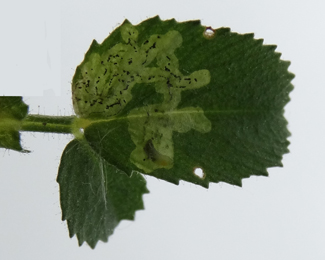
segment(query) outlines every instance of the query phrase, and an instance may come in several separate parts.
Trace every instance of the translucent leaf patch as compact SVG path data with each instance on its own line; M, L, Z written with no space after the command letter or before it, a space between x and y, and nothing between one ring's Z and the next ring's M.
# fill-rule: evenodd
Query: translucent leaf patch
M127 21L120 28L122 38L125 43L119 43L100 54L96 53L90 54L89 60L80 66L79 79L73 81L73 100L76 113L82 117L108 118L119 114L132 98L132 90L135 84L151 84L155 86L155 91L163 96L163 103L137 108L130 111L127 117L129 121L129 130L132 140L136 146L130 156L130 161L140 169L147 173L159 168L169 169L173 167L174 150L172 136L173 131L184 133L192 129L205 133L211 130L211 123L204 115L203 109L195 107L176 109L181 100L181 91L197 89L206 86L210 81L210 72L204 69L195 71L189 75L184 75L180 72L178 60L174 53L177 48L181 47L183 39L180 33L173 29L165 34L154 34L140 44L138 42L138 30Z

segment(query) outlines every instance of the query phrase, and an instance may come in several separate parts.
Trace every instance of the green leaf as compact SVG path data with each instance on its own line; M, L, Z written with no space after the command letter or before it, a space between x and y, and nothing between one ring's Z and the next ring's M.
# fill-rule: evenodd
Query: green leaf
M267 167L282 166L281 162L283 154L288 152L288 136L287 123L283 115L285 105L289 100L289 93L293 88L290 82L295 76L288 72L289 62L280 60L280 54L275 52L276 46L263 46L263 40L255 40L252 33L241 35L224 28L214 30L212 35L205 34L207 29L197 21L178 23L174 20L162 21L157 16L133 27L127 20L118 28L100 45L94 40L84 60L77 68L72 85L74 108L78 116L88 122L84 129L84 136L96 153L108 162L129 175L135 170L177 184L182 179L208 188L209 182L225 182L240 186L242 179L254 175L267 176ZM194 174L195 168L202 168L205 176L201 177Z
M20 131L23 119L27 116L28 112L28 106L22 101L22 97L8 97L2 96L4 97L0 97L0 148L10 149L22 152L28 152L21 147L20 140L20 136L19 131Z
M73 237L76 233L80 246L85 240L93 249L99 240L106 242L118 224L122 219L133 220L136 210L143 209L142 195L148 192L144 178L139 173L133 173L131 178L94 152L84 140L79 140L75 139L68 144L64 151L62 156L58 174L57 181L60 185L60 197L62 212L62 221L67 219L70 237Z

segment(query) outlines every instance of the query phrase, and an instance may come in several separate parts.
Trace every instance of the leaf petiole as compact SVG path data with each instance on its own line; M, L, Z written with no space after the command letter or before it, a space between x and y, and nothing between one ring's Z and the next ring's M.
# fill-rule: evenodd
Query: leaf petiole
M71 134L74 132L74 128L76 116L57 116L37 115L29 115L22 121L21 130L21 131L40 132L49 132L54 133Z

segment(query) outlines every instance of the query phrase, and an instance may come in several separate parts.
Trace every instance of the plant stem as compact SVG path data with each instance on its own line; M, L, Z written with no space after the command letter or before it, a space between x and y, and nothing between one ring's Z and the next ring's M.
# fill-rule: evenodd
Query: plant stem
M35 115L28 115L23 121L21 127L21 131L41 132L62 133L68 133L72 134L74 130L74 121L76 118L76 116L57 116Z

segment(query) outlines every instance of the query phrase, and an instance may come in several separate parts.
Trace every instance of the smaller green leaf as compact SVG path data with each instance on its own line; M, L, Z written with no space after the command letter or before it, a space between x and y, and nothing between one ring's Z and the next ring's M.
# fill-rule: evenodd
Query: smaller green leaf
M146 187L146 181L139 173L133 173L130 177L123 172L119 170L97 154L92 149L84 140L79 140L75 139L68 144L63 153L61 160L57 181L60 186L60 197L62 212L62 220L67 220L70 236L73 237L76 233L80 246L85 241L89 244L91 248L94 248L99 240L107 242L109 236L113 233L115 228L122 219L133 220L136 210L144 209L142 199L142 195L149 192Z
M6 97L2 96L4 97L0 97L0 148L10 149L22 152L28 152L21 147L20 140L20 136L19 132L21 128L21 124L23 119L27 116L28 112L28 106L22 101L22 97Z

